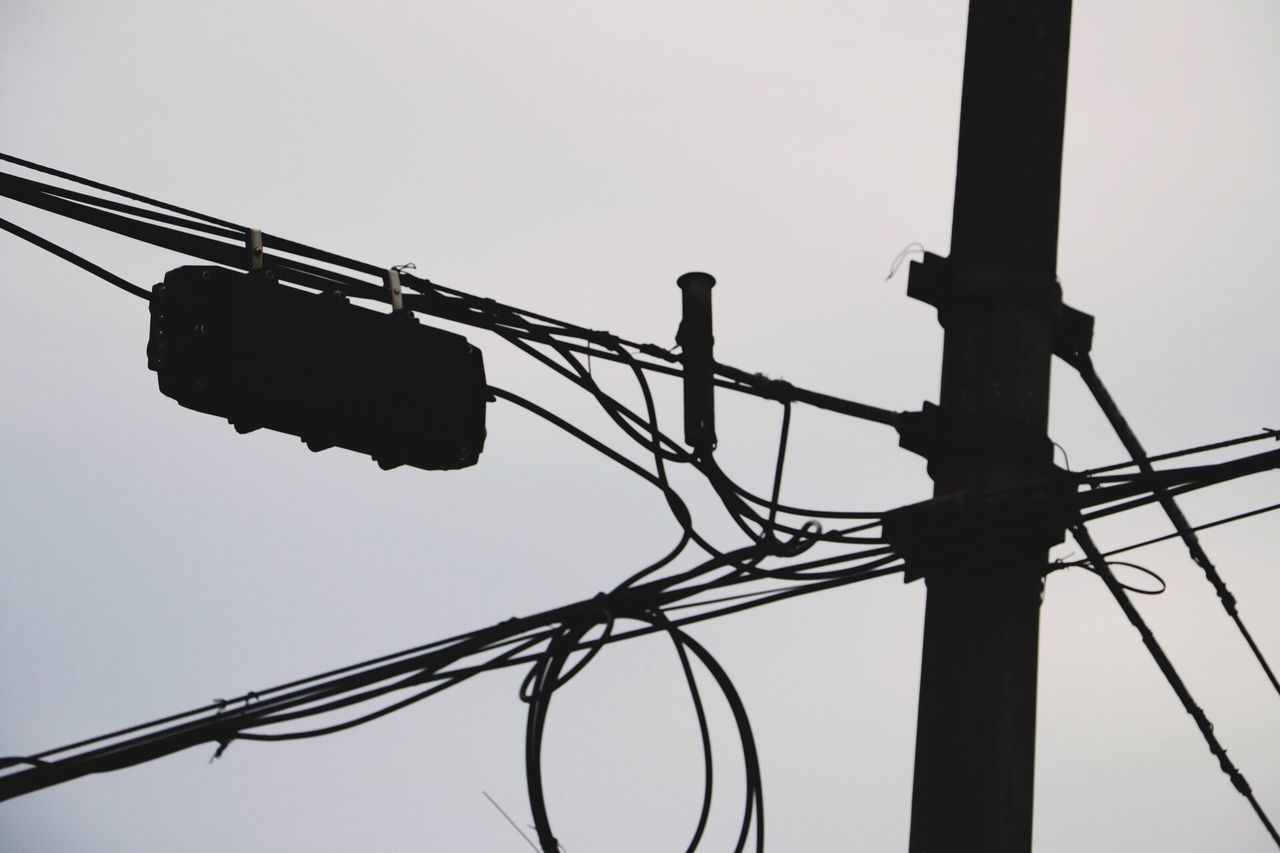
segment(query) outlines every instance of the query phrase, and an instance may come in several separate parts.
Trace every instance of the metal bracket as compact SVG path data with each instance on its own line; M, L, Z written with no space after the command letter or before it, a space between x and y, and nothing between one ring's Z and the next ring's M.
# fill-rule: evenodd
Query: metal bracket
M1057 280L1037 271L999 265L980 265L967 268L968 275L958 274L962 266L950 258L926 252L922 261L911 262L906 295L936 307L945 325L945 315L956 296L963 295L968 301L987 300L1004 300L1020 302L1048 314L1053 324L1053 353L1069 364L1075 365L1081 356L1088 353L1091 347L1094 320L1092 316L1064 304L1061 299L1061 287Z
M677 342L681 347L681 359L683 366L685 441L699 454L710 454L716 447L717 439L715 430L713 328L711 291L715 284L714 276L701 272L690 272L679 276L677 283L682 292L682 319L676 335Z
M1052 467L1053 442L1045 435L1020 421L1009 419L989 419L977 420L950 415L937 405L926 401L919 412L904 412L899 415L896 425L900 447L933 461L951 454L996 451L1018 457L1034 465Z
M400 277L400 268L396 267L387 268L386 275L386 281L392 307L395 312L404 311L403 298Z
M264 258L263 235L262 231L258 229L249 229L247 236L247 244L250 255L250 271L254 272L262 270L264 265Z
M904 578L907 582L962 566L996 566L1000 555L1011 546L1020 544L1048 547L1063 541L1066 529L1078 516L1075 500L1075 483L1071 477L1056 471L1050 478L1022 489L994 495L955 493L891 510L883 517L883 533L886 540L907 562Z

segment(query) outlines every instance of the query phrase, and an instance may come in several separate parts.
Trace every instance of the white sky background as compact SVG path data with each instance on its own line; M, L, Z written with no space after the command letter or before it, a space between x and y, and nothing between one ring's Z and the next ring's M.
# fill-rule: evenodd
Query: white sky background
M696 268L716 274L716 355L725 362L891 409L936 399L941 336L932 308L904 298L905 273L884 284L888 262L910 240L947 253L965 27L965 3L286 3L7 2L0 11L0 149L382 265L411 261L432 280L635 339L670 344L679 316L678 274ZM488 444L478 466L462 472L380 471L369 459L337 449L314 456L290 436L236 433L159 395L145 361L146 305L6 234L0 251L0 755L26 753L594 594L665 552L678 534L658 493L588 449L506 404L490 406ZM1280 216L1279 11L1260 2L1078 3L1074 14L1059 269L1068 302L1098 317L1095 362L1152 453L1280 426L1273 324L1280 302L1270 247ZM486 790L521 824L528 823L518 671L487 675L392 717L335 737L285 744L236 743L212 766L212 746L37 793L0 806L0 848L13 851L438 850L517 851L528 848L481 794ZM924 587L890 578L731 617L694 630L734 678L750 713L763 761L768 849L782 851L906 849ZM1035 836L1038 851L1266 850L1270 844L1098 580L1079 570L1052 575L1043 612ZM683 850L695 822L702 776L693 715L671 648L651 639L612 647L554 699L545 749L552 824L570 852ZM1266 808L1280 818L1280 704L1196 567L1173 545L1134 557L1165 574L1170 593L1139 604ZM923 460L897 448L894 431L797 407L783 498L824 507L882 509L928 497ZM1280 663L1278 522L1268 515L1203 535L1260 645ZM148 287L182 259L4 202L1 213ZM718 396L723 465L747 486L767 488L779 419L777 405ZM1052 432L1077 469L1121 460L1123 452L1075 376L1056 364ZM483 349L490 378L616 440L588 400L496 340L468 333ZM716 705L719 796L708 850L729 849L739 810L740 758L726 712ZM1260 475L1186 500L1193 524L1277 501L1276 475ZM1096 527L1104 548L1165 532L1156 513ZM736 541L694 479L681 480L723 545ZM677 388L663 384L667 427L680 434ZM597 366L627 398L627 377Z

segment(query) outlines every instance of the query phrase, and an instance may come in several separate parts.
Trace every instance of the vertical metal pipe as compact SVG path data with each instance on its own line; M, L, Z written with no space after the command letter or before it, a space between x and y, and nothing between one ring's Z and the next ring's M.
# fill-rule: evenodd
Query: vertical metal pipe
M683 372L685 439L687 444L700 454L710 453L716 445L714 402L714 384L713 327L711 290L715 283L714 277L704 272L689 272L679 277L677 283L682 292L682 319L676 338L682 352Z

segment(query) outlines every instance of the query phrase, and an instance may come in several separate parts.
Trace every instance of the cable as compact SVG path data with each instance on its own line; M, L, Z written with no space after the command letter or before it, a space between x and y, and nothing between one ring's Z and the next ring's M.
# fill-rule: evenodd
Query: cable
M519 651L554 635L542 626L579 622L584 614L599 613L603 605L599 597L520 619L511 619L477 632L367 661L211 705L29 756L2 760L0 766L34 765L0 777L0 801L89 774L126 767L207 742L225 743L235 739L246 729L323 713L353 704L351 699L315 706L319 702L409 673L409 677L362 692L361 701L430 681L443 681L450 687L473 674L542 659L543 652L531 660ZM846 576L764 594L749 601L738 601L714 611L693 614L672 623L681 626L743 611L775 601L899 572L899 566L860 572L852 569ZM616 604L620 612L634 612L688 599L708 590L751 579L725 579L700 588L667 591L665 580L647 589L626 590ZM297 737L313 736L356 726L426 697L418 696L337 726L291 735ZM621 632L576 644L571 653L657 631L649 626L630 632ZM458 660L491 649L516 646L477 666L457 667ZM57 760L47 760L52 756L91 746L96 748ZM183 720L188 721L144 735L138 732ZM244 739L288 739L245 732ZM105 746L95 746L131 733L135 737Z
M248 268L248 253L240 240L248 229L235 224L1 153L0 159L213 224L227 230L208 229L197 222L179 222L147 210L105 200L6 173L0 173L0 195L134 239L236 269ZM516 323L520 334L534 333L537 322L548 324L543 330L599 343L614 342L633 351L670 361L676 359L660 347L631 341L474 296L405 273L402 282L422 295L405 297L406 307L457 322L494 330L493 314ZM896 424L899 413L808 390L719 363L714 366L722 387L761 397L799 402L858 418L889 425ZM319 290L339 290L349 296L385 302L389 299L380 285L277 255L264 257L264 267L276 271L280 280ZM382 277L383 268L279 237L264 235L263 246L340 267L368 276ZM226 242L166 227L157 220L237 241ZM598 355L611 360L621 360L614 352ZM662 369L645 362L644 369ZM145 223L131 216L155 221Z
M780 500L780 493L791 419L791 402L783 402L783 416L779 440L779 448L777 453L772 492L767 523L767 528L771 530L774 528Z
M743 505L736 496L746 493L716 467L714 461L697 459L659 429L651 391L646 376L636 363L629 364L645 400L646 416L642 417L602 391L589 372L571 353L564 350L559 343L544 336L532 340L553 347L566 364L561 364L536 350L530 343L510 335L502 335L520 349L592 394L604 410L626 434L654 455L655 474L666 484L664 462L692 463L710 481L733 518L754 541L763 542L763 538L747 527L748 523L758 524L763 530L811 535L811 531L779 524L774 510L767 521ZM824 540L848 543L880 541L879 537L850 537L847 532L820 535ZM708 553L717 553L715 549L690 530L695 541ZM876 517L875 513L839 513L851 517ZM617 347L618 354L624 362L632 361L630 354ZM637 432L637 428L649 431L649 438ZM780 448L780 454L785 454L785 439ZM789 412L790 403L784 403Z
M851 535L878 526L882 513L812 512L779 503L793 402L803 402L870 421L896 426L900 414L825 395L725 365L715 365L716 385L781 402L783 417L770 500L751 494L732 481L710 454L690 453L661 431L646 372L680 376L679 358L653 345L632 342L404 275L406 285L420 293L405 301L411 309L496 333L589 391L622 431L654 457L654 473L534 403L494 387L492 393L539 415L661 489L683 533L680 541L666 556L631 576L609 594L428 646L413 656L402 653L273 689L265 701L250 693L239 709L189 712L104 737L114 738L185 720L178 725L52 763L39 756L0 760L0 766L30 764L30 769L0 777L0 797L11 796L9 782L31 774L71 772L66 778L128 765L212 739L223 749L233 739L280 740L319 736L362 725L493 668L533 662L528 684L527 766L539 840L545 850L558 850L542 800L539 757L550 696L585 668L605 645L650 631L665 630L677 649L697 712L706 765L703 805L690 850L704 837L713 787L709 735L688 652L699 658L723 691L738 724L748 779L744 818L735 850L743 851L754 826L758 851L763 846L763 809L758 759L742 702L714 658L677 627L795 596L902 570L902 559L887 546L796 562L795 558L817 543L878 544L883 538ZM181 218L1 173L0 195L139 240L237 269L249 265L240 226L2 154L4 160L179 214ZM1088 472L1081 482L1095 490L1075 497L1080 509L1112 503L1082 516L1083 521L1157 501L1162 504L1277 689L1280 685L1235 611L1235 602L1206 556L1172 498L1177 494L1280 464L1266 454L1215 466L1156 472L1098 379L1086 354L1078 366L1134 460ZM688 508L667 479L667 463L690 464L707 478L733 520L753 544L721 553L694 530ZM268 275L306 287L386 302L383 286L277 254L263 258ZM645 398L645 413L640 415L603 391L575 356L576 352L629 365ZM247 731L328 713L427 683L432 686L361 716L321 728L287 732ZM383 268L265 234L262 244L278 251L381 280ZM3 228L144 299L147 292L47 240L1 220ZM1248 798L1275 839L1274 829L1215 740L1170 666L1166 673L1235 784ZM657 579L652 576L675 560L692 541L708 552L710 559L690 569ZM868 523L826 533L815 520L797 526L779 521L779 514L827 518L872 519ZM789 588L694 600L710 591L763 580L789 581ZM1094 547L1089 563L1126 606L1125 590L1151 592L1121 585ZM1161 460L1280 435L1270 429L1262 434L1154 457ZM1139 618L1137 626L1164 671L1167 661ZM648 628L615 633L618 617L641 620ZM663 611L703 607L702 611L672 622ZM976 546L969 543L940 550L941 557L955 558ZM57 754L103 741L100 737L42 754ZM1106 474L1133 465L1141 470L1136 476ZM553 348L563 365L538 350L535 345ZM1264 512L1267 508L1202 526L1207 527ZM490 654L484 661L460 666L459 662Z
M1117 581L1125 591L1144 595L1161 595L1167 590L1167 584L1162 576L1154 571L1136 563L1120 561L1109 561L1109 566L1122 566L1133 569L1152 578L1160 584L1158 589L1146 589ZM1092 563L1087 560L1080 560L1068 562L1056 563L1051 568L1079 567L1091 572L1098 574Z
M132 205L66 189L6 173L0 173L4 175L4 181L13 187L23 189L20 195L29 196L43 194L63 200L77 202L97 208L116 211L135 217L177 226L185 229L244 242L248 232L239 228L232 229L210 224L202 220L166 214Z
M121 189L22 159L0 152L0 159L25 168L74 182L116 195L127 198L227 228L243 232L244 228L229 222L159 201Z
M150 292L133 284L78 255L6 220L0 218L0 228L35 245L44 250L85 270L132 295L150 301Z
M1280 509L1280 502L1259 509L1241 513L1211 522L1198 525L1191 529L1201 531L1254 516L1271 512ZM1101 555L1107 557L1177 538L1181 537L1179 531L1107 551Z
M1246 780L1230 759L1213 732L1213 727L1202 710L1194 701L1189 691L1151 631L1126 594L1124 588L1117 580L1083 524L1077 524L1071 528L1073 536L1084 551L1095 572L1100 576L1133 626L1137 629L1150 653L1187 712L1194 720L1211 752L1218 759L1221 769L1230 779L1233 785L1250 804L1275 843L1280 847L1280 836L1254 796Z
M1280 430L1264 428L1262 432L1232 439L1225 440L1167 453L1146 457L1146 462L1152 463L1180 457L1202 453L1266 439L1273 439L1280 440ZM1141 463L1135 459L1126 462L1118 463L1078 472L1082 476L1090 477L1129 467L1141 467Z
M1128 478L1123 482L1077 494L1076 502L1080 509L1102 506L1084 517L1085 521L1163 500L1240 477L1280 468L1280 450L1270 451L1215 464L1157 471ZM1127 498L1134 498L1120 504L1112 503ZM1181 536L1187 535L1184 531L1178 530Z
M695 851L702 840L710 810L713 782L713 766L709 732L704 709L686 650L692 651L716 681L730 706L738 727L743 749L747 786L744 817L736 850L741 851L753 825L756 830L758 851L763 849L763 806L759 762L745 708L728 675L709 652L658 612L630 614L630 616L668 634L676 648L696 712L704 761L704 790L698 823L688 850ZM526 732L526 774L535 829L543 851L556 851L559 844L552 830L547 812L541 774L541 748L551 696L566 680L558 674L581 637L581 628L566 631L546 655L540 658L532 672L534 688L527 700L530 704Z
M1202 570L1218 596L1224 609L1235 624L1276 692L1280 695L1280 682L1238 613L1237 602L1203 548L1194 531L1171 494L1157 484L1153 488L1153 493L1184 543L1192 559ZM1149 477L1154 475L1154 469L1138 439L1099 377L1087 352L1075 360L1075 366L1127 451L1140 470Z

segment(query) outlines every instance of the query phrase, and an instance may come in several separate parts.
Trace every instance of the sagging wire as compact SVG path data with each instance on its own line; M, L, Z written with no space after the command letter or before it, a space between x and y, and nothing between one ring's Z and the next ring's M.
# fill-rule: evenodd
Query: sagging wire
M688 654L692 652L716 681L734 716L743 750L746 785L744 816L735 848L736 852L744 849L752 829L756 831L756 851L763 851L763 792L758 756L745 706L726 672L707 650L658 611L625 614L667 634L675 647L695 710L704 762L704 789L698 820L688 850L695 851L703 839L710 812L714 775L710 734L704 707ZM561 672L585 632L581 625L566 628L534 665L526 682L530 687L525 699L529 704L526 729L526 775L535 830L543 851L556 851L560 845L552 829L546 805L541 763L542 743L552 694L563 686L570 676L562 676Z
M1135 563L1120 561L1109 561L1110 567L1123 566L1135 570L1153 579L1160 585L1156 589L1147 589L1118 581L1122 589L1128 592L1145 595L1161 595L1167 590L1167 583L1161 575L1151 569ZM1087 560L1056 560L1050 565L1049 572L1074 567L1084 569L1094 574L1100 574L1091 562Z
M778 510L790 512L796 509L779 504L777 500L767 501L751 496L724 474L712 459L699 459L658 429L656 412L647 377L626 351L615 344L615 351L631 368L645 401L646 415L642 417L602 390L582 363L552 340L545 338L534 341L552 347L565 362L561 364L536 350L531 342L507 336L511 343L592 394L611 419L630 437L653 455L656 474L665 481L664 463L685 463L697 468L713 486L729 514L752 540L763 544L777 532L811 536L839 543L882 541L877 537L850 538L847 533L822 534L810 529L779 524L776 519ZM769 517L763 519L738 499L745 496L770 509ZM786 436L790 420L790 403L785 403L784 433L780 441L779 460L785 456ZM856 513L817 513L829 517L878 518L878 513L860 512ZM700 546L710 554L716 551L701 541ZM760 526L760 534L751 529L749 524ZM643 435L637 430L646 430L650 435Z
M157 221L221 237L242 239L246 229L208 217L195 217L220 226L185 220L0 173L0 194L124 235L229 266L243 266L243 246L172 230L153 223ZM421 291L431 304L412 306L449 320L476 325L507 337L519 336L556 346L562 356L568 356L567 343L551 336L564 336L607 345L614 359L628 364L640 377L648 366L636 359L628 349L674 360L669 352L653 346L627 341L607 333L594 332L541 315L482 299L406 275L406 286ZM849 413L891 424L897 414L807 392L799 393L793 386L717 364L717 371L731 376L727 387L780 400L805 399L812 404L833 404ZM280 279L323 290L338 290L356 298L385 299L381 288L343 274L277 256L269 256L263 261ZM747 535L760 542L768 535L750 530L747 522L766 528L768 521L753 516L737 503L737 496L746 493L714 467L705 471L735 520ZM270 235L263 235L264 245L363 273L381 275L381 268ZM42 171L110 191L116 189L41 166ZM121 194L191 216L193 212L128 193ZM679 446L668 440L669 449L660 451L673 459ZM618 420L620 407L604 405L611 416ZM17 164L35 168L37 164L8 157ZM772 512L775 525L777 511L787 512L794 508L780 507ZM639 442L644 440L625 424L621 424ZM102 208L129 214L128 218L108 212ZM626 415L643 424L628 410ZM135 296L146 292L135 287ZM841 533L827 538L841 540ZM154 221L144 223L131 216ZM784 532L798 533L793 526Z
M152 736L126 746L127 760L112 750L89 755L89 769L58 767L52 756L148 728L144 725L24 758L8 759L8 765L31 764L31 769L0 779L0 796L11 796L91 772L123 766L210 740L224 741L238 720L241 728L258 728L300 708L312 715L333 710L332 706L315 704L343 692L367 687L410 672L409 678L374 688L364 699L442 678L453 684L461 677L500 666L537 661L542 653L530 651L535 644L553 635L545 626L571 617L576 608L599 609L599 601L595 599L520 620L510 620L481 632L419 647L408 657L400 653L368 662L334 671L331 683L316 684L315 677L265 691L255 691L255 703L223 716L224 702L205 708L219 715L212 726L206 720L179 727L177 733L163 732L159 742ZM902 561L875 548L831 558L812 559L762 576L746 570L762 558L748 547L683 573L639 587L617 590L617 595L630 597L625 606L639 607L646 602L661 609L679 605L715 607L680 619L678 624L689 624L789 598L902 571ZM765 578L803 582L803 586L711 601L695 601L699 594ZM507 648L514 643L523 643L523 649L471 667L455 667L459 658L491 650ZM585 647L619 641L641 633L614 633L600 641L586 641ZM722 577L682 588L717 568L729 570ZM854 565L826 572L816 570L852 560ZM149 725L190 718L194 712L186 712ZM289 695L278 695L287 688L298 688ZM44 781L30 779L30 774L44 775ZM442 666L455 666L448 672L440 671ZM17 776L27 777L19 786Z

